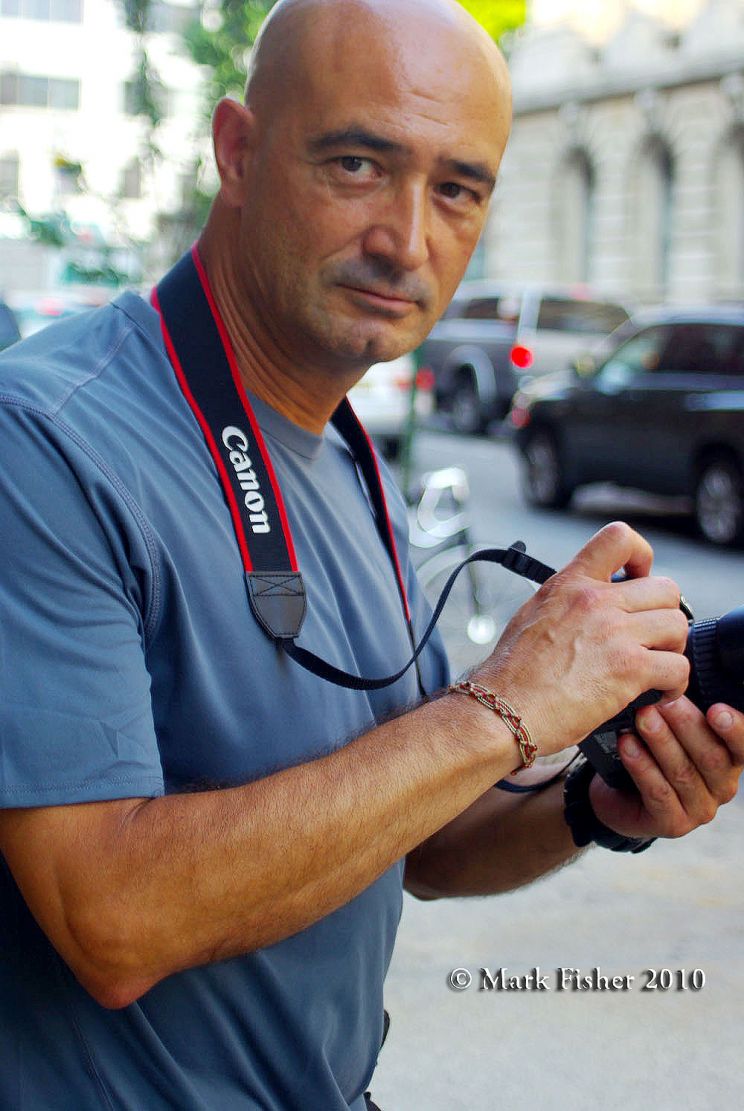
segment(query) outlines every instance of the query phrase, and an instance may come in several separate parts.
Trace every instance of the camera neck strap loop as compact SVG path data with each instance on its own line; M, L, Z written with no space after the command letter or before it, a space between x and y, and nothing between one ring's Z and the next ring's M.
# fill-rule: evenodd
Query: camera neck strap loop
M521 542L508 549L484 549L469 556L450 576L423 637L406 665L393 675L368 679L341 670L296 643L306 613L306 595L281 491L262 432L243 385L229 336L216 304L196 244L154 288L150 301L160 316L163 339L180 388L202 432L216 468L231 517L243 565L250 609L268 636L302 667L334 684L356 690L382 689L398 681L418 659L430 636L460 569L477 560L497 563L534 582L543 582L555 572L527 555ZM347 444L359 467L373 505L377 529L392 564L412 648L415 642L409 607L375 450L346 397L332 415L332 423Z

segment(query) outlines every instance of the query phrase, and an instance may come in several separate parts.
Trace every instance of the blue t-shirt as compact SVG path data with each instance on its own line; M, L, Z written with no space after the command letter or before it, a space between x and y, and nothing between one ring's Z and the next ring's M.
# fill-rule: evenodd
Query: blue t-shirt
M0 806L41 806L206 789L244 783L332 751L418 698L413 670L391 688L361 693L333 686L298 667L262 634L249 608L239 552L214 464L163 350L157 315L140 298L127 293L113 305L53 327L4 353L0 360L0 666ZM35 923L0 857L0 1106L17 1109L246 1109L322 1111L361 1107L382 1036L382 988L401 910L402 862L396 865L350 903L274 947L170 976L129 1007L111 1012L97 1004L77 982ZM313 436L257 400L255 407L280 482L308 595L308 612L299 642L343 669L373 676L393 673L411 654L394 575L354 461L334 429ZM385 477L418 637L429 615L408 562L404 506ZM421 662L428 691L448 680L442 645L435 640Z

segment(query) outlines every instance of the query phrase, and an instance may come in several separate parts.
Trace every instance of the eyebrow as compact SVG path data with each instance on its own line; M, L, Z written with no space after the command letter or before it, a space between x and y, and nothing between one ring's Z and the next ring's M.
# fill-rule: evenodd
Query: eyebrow
M362 127L352 126L328 132L311 139L308 144L309 150L313 153L321 153L340 146L353 146L384 153L408 153L411 149L404 145L369 131Z
M340 147L349 146L378 153L411 154L410 147L368 130L360 126L352 125L345 128L327 132L309 140L308 149L313 154L320 154ZM495 188L496 178L490 168L483 162L472 162L449 158L442 161L443 166L455 174L487 187L490 193Z
M444 164L456 174L477 183L486 185L491 192L496 186L496 178L486 164L479 162L472 163L459 160L447 159Z

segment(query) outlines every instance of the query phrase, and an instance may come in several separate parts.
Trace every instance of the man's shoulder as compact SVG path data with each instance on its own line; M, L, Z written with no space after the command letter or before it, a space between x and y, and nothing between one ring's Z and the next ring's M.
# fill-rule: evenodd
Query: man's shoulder
M52 417L60 417L83 397L100 392L102 383L125 370L130 373L165 356L160 348L157 315L140 297L130 292L123 294L111 303L52 325L5 350L0 357L0 402L6 406L19 406Z

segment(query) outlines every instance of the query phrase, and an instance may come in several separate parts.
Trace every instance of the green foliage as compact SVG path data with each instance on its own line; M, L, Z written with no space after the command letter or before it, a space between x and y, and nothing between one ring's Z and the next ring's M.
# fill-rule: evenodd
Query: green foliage
M151 0L121 0L126 24L127 27L136 34L140 36L144 35L147 31L150 12Z
M206 23L194 22L185 33L185 42L190 55L197 64L207 67L210 72L206 94L206 110L210 111L216 101L225 95L241 96L246 78L246 60L248 51L257 36L262 23L276 0L222 0L218 8L209 13Z
M496 41L500 40L504 35L522 25L526 18L526 0L459 0L463 7L471 13Z

